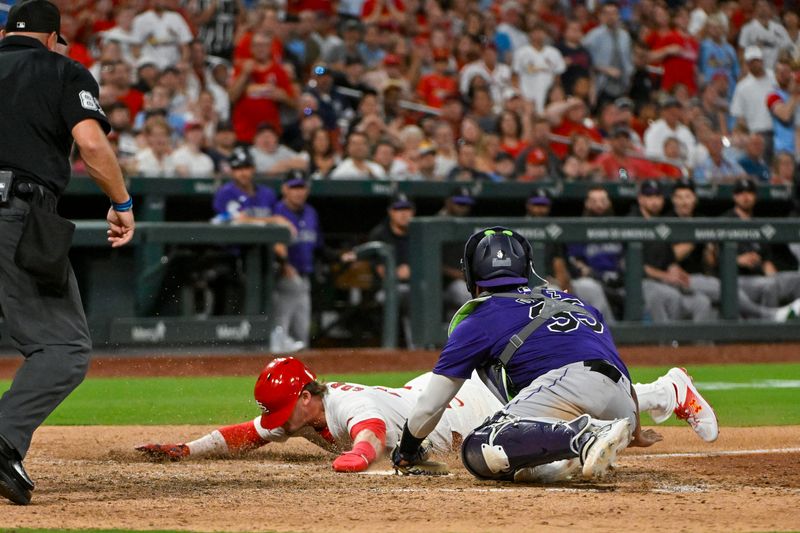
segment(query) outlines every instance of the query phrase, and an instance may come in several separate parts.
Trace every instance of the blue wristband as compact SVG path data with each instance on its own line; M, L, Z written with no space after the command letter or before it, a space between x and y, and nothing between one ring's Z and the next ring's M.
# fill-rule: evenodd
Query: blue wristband
M124 202L120 203L111 202L113 210L119 212L123 212L130 211L133 206L133 202L132 197L129 196L128 200Z

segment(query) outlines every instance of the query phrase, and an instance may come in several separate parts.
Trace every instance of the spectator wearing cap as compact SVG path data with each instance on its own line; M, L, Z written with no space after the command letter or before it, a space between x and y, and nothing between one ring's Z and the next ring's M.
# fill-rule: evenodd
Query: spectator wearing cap
M383 168L375 162L369 159L370 152L370 148L367 135L359 131L355 131L348 134L346 151L347 157L331 172L330 179L378 179L383 180L387 177Z
M569 283L561 288L574 294L600 311L607 323L616 322L614 308L622 308L624 301L624 248L621 242L607 242L605 243L571 243L566 245L565 256L567 260L570 278ZM601 185L592 185L587 190L582 213L582 217L610 217L615 215L607 190Z
M691 288L706 295L714 305L719 304L721 295L721 282L716 274L718 249L714 243L689 242L671 244L677 262L689 275ZM667 215L685 219L695 218L698 202L693 180L686 178L675 183L671 195L672 211ZM754 318L784 321L788 316L790 307L783 308L769 307L760 304L753 300L748 293L754 290L746 291L740 286L738 290L737 300L740 314L745 318Z
M442 268L445 310L448 317L472 297L466 287L460 264L463 253L463 242L445 242L442 246ZM437 216L444 218L470 216L476 202L470 188L465 186L458 186L451 190Z
M294 229L293 237L288 245L276 245L275 250L276 257L281 267L273 296L275 325L281 327L293 341L301 341L305 347L309 346L311 319L311 285L310 276L314 273L315 257L322 256L326 259L337 259L339 255L325 248L317 211L307 202L310 191L309 183L304 172L292 169L286 176L281 187L282 199L275 205L274 212L288 221ZM346 254L343 259L352 259L352 254Z
M280 105L292 107L294 103L295 92L287 73L281 65L273 60L270 50L270 41L266 35L258 33L253 35L251 42L252 58L245 60L235 68L233 78L228 91L232 104L232 120L239 142L252 143L257 127L262 123L271 123L276 130L280 130Z
M456 78L449 72L450 58L450 52L446 49L435 49L433 52L433 71L422 76L417 85L416 91L421 100L427 105L436 108L441 108L447 96L458 92L458 88Z
M236 136L232 126L229 122L222 122L218 124L211 142L205 152L214 160L215 174L227 174L229 170L228 161L232 154L236 146Z
M409 225L415 214L415 208L414 204L405 193L396 193L390 199L387 209L387 218L371 230L368 235L368 240L382 242L392 247L395 255L396 268L395 272L398 283L398 291L400 298L401 318L407 318L408 308L408 296L411 271L410 272ZM376 269L380 277L385 276L385 270L382 265L377 265Z
M746 144L744 146L744 153L738 160L739 165L743 168L747 175L761 183L768 183L770 178L769 165L765 158L766 141L763 136L757 133L752 133L747 136Z
M515 160L516 168L516 175L521 175L525 173L527 163L527 159L531 152L537 149L543 151L546 157L547 175L554 179L559 179L562 177L561 162L551 147L550 137L551 133L551 128L550 121L545 117L535 117L532 121L529 144L526 147Z
M609 140L610 150L599 155L594 163L601 168L604 180L615 181L623 179L641 180L651 178L660 177L660 171L655 165L646 160L632 154L631 138L629 129L623 125L618 125L612 131Z
M474 77L482 77L489 87L496 110L500 110L504 101L504 92L506 87L512 85L512 70L508 65L498 62L498 55L494 43L484 43L480 58L463 66L459 74L459 90L462 96L467 97Z
M512 66L516 81L525 99L534 103L540 114L544 112L546 95L557 77L561 75L567 68L563 57L557 48L547 44L548 34L546 25L541 22L533 26L529 33L530 43L516 50L513 55Z
M192 34L188 25L181 15L174 11L167 8L168 2L155 1L152 8L136 16L132 23L132 32L138 42L142 44L142 54L153 58L161 69L174 65L179 61L188 59L188 45L192 40Z
M672 92L674 87L681 85L687 88L690 95L697 93L696 69L699 47L698 41L686 31L688 23L688 11L684 8L678 8L671 17L666 5L656 5L654 11L656 27L645 37L645 42L650 49L649 60L651 64L659 65L664 69L661 81L661 89L666 92Z
M772 118L773 128L773 152L798 152L797 131L800 127L800 115L798 111L800 107L800 72L794 72L792 58L788 53L783 53L777 60L774 71L776 83L776 87L767 95L766 104Z
M698 69L703 83L709 84L716 75L722 74L728 82L728 91L725 97L729 101L740 74L739 62L735 48L726 40L726 28L722 22L724 16L720 13L708 17L705 25L706 37L700 44L698 63Z
M654 122L647 128L644 137L645 152L648 157L664 158L663 150L664 142L668 137L675 137L684 145L688 161L693 161L696 148L696 140L690 129L680 122L684 111L683 105L675 98L670 96L663 99L660 106L660 118Z
M767 143L767 153L769 159L771 152L773 121L767 103L767 97L774 88L775 80L772 71L768 71L764 68L763 51L757 46L748 46L744 51L744 60L748 68L748 74L737 83L733 93L730 109L731 116L738 122L742 123L749 131L761 134Z
M751 299L766 307L775 307L786 301L793 302L800 297L800 274L796 271L780 271L776 266L773 246L767 243L757 242L738 242L737 247L737 263L739 271L739 287L744 290ZM720 217L744 220L753 220L755 216L755 207L757 203L757 185L752 179L742 179L736 180L733 190L734 207L723 213Z
M700 184L721 183L745 176L746 172L738 163L727 155L723 149L722 136L718 133L711 132L705 135L703 143L707 151L707 156L696 163L693 169L693 175L696 182Z
M458 182L465 181L471 181L488 180L489 176L483 172L477 169L477 147L474 143L461 139L457 144L457 165L451 169L447 176L446 180Z
M156 86L160 73L158 66L153 59L146 57L140 57L136 62L136 81L132 87L146 95L149 92Z
M515 160L511 155L505 152L500 151L495 155L493 168L489 176L491 180L496 182L515 181L517 177Z
M208 155L203 152L205 141L202 125L194 122L186 123L184 130L184 143L172 153L171 158L177 175L181 177L212 177L214 173L214 162Z
M548 179L547 160L547 154L541 149L535 148L527 153L524 173L517 178L517 181L526 182L544 181Z
M175 166L171 157L173 151L172 138L172 131L168 123L162 117L153 117L145 123L143 130L146 145L137 152L135 158L135 174L147 177L175 177Z
M561 83L567 94L572 94L574 85L578 79L591 77L592 69L592 57L590 52L581 42L583 35L582 25L579 21L569 20L566 25L562 40L558 43L557 48L563 57L566 68L560 77Z
M596 142L602 142L602 136L594 125L586 120L589 116L589 109L587 103L582 99L575 97L570 97L562 102L555 103L548 106L547 113L548 118L554 126L553 134L568 138L575 134L584 135ZM552 143L552 150L560 159L564 159L569 151L568 143L558 141Z
M632 62L632 42L629 34L621 24L618 5L614 2L607 2L601 7L599 16L601 25L593 29L583 38L582 43L590 52L594 69L597 75L596 84L598 95L598 103L608 100L612 100L624 95L628 90L634 69Z
M785 28L779 21L775 20L772 3L766 0L756 0L753 15L753 19L742 27L738 40L738 46L742 49L752 46L758 46L763 54L764 67L771 70L775 64L781 50L792 47L792 42Z
M691 289L689 274L677 263L672 246L666 242L654 242L643 242L644 278L642 284L645 308L655 323L666 323L678 320L689 319L695 322L712 321L714 314L710 300L706 295ZM646 180L640 184L637 202L629 216L649 220L661 217L664 207L664 193L661 184L654 180Z
M117 137L117 153L120 160L120 165L126 170L130 169L130 164L135 155L138 150L138 145L131 124L131 119L128 107L123 102L115 102L105 110L108 120L113 132Z
M307 161L291 149L280 143L278 134L273 125L266 123L259 126L250 149L257 173L270 175L281 174L292 169L298 169L303 170L307 168Z

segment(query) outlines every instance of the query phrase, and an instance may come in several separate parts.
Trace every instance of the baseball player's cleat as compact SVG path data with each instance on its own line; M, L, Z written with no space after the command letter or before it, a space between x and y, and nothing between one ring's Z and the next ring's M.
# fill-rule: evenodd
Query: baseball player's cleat
M34 484L25 471L16 451L6 442L4 438L0 437L0 496L1 496L19 505L29 505L31 498L31 492L34 488Z
M774 318L778 322L786 322L789 320L800 319L800 299L797 299L792 302L776 309Z
M673 368L668 371L667 376L672 382L676 395L677 406L674 411L676 417L687 422L698 435L702 439L707 442L712 442L717 439L719 431L718 421L714 410L694 386L691 378L683 368Z
M598 479L603 477L614 463L617 455L627 446L631 438L630 422L626 419L620 419L594 430L592 437L581 449L582 476L587 479Z
M179 444L147 444L136 446L135 450L142 452L145 457L151 460L158 461L162 461L166 460L173 461L178 461L188 456L190 451L187 445L181 443Z
M514 482L523 483L537 483L544 484L570 480L581 468L580 460L577 457L572 459L562 460L531 467L520 468L514 472Z

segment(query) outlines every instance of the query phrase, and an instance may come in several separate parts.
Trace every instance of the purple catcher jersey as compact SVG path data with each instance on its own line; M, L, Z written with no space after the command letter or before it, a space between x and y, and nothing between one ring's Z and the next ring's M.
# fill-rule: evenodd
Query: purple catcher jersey
M506 368L510 381L520 390L545 373L572 363L596 359L603 359L617 367L626 377L630 376L616 349L612 336L599 311L570 294L550 289L542 289L542 296L585 307L586 313L568 312L558 313L546 321L527 338L510 360ZM491 297L478 305L469 315L456 325L443 349L433 372L444 376L467 379L473 370L491 366L497 361L512 335L519 333L532 319L537 317L543 306L543 299L526 300L501 297ZM504 390L504 384L493 383L500 390ZM526 287L518 290L525 292L531 291Z

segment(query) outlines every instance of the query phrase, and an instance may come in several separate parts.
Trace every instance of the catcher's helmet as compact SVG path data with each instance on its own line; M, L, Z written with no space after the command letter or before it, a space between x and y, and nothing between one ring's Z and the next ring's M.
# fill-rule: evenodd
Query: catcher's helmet
M496 226L476 232L466 242L461 265L468 291L473 292L476 286L483 287L492 287L527 284L531 273L536 275L533 269L532 249L527 239L515 232L504 227Z
M316 375L297 359L290 357L274 359L263 369L255 384L254 395L256 402L262 410L261 425L267 429L274 429L284 424L290 417L305 385L316 380Z

